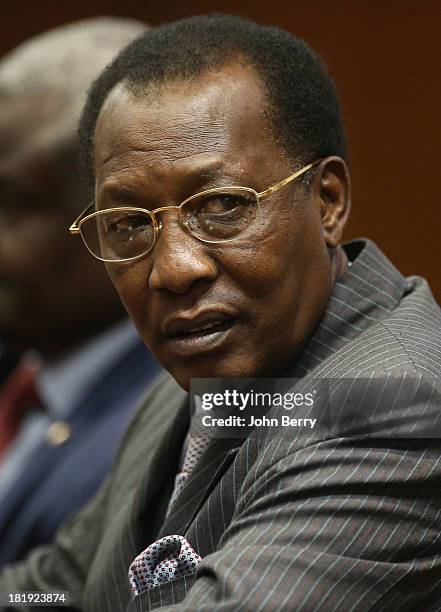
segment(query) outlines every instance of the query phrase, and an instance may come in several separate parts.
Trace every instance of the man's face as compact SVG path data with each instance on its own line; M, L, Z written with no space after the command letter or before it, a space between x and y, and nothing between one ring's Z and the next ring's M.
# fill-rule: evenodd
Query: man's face
M55 95L48 94L25 99L0 98L0 337L12 346L19 348L34 347L49 351L70 347L120 313L119 301L101 266L86 253L80 241L69 237L67 228L72 218L85 204L79 185L74 152L59 137L65 133L63 102Z
M162 364L184 388L188 388L190 377L246 377L282 375L314 330L328 302L332 285L330 260L322 225L323 203L315 190L306 193L299 184L291 184L261 203L261 220L252 231L232 242L221 244L207 244L198 241L180 225L175 211L160 212L163 228L153 251L142 258L131 262L108 264L108 270L121 298L144 340ZM229 66L186 83L178 82L135 96L121 84L111 92L100 114L95 135L95 159L97 206L101 209L128 204L150 209L168 205L177 205L192 194L215 187L244 186L261 191L291 174L295 169L282 148L274 141L265 111L266 107L260 83L252 71L238 66Z

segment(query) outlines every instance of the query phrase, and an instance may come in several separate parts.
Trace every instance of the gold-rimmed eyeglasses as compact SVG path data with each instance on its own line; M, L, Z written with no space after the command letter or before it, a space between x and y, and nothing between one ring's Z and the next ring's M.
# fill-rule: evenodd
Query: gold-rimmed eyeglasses
M105 262L125 262L143 257L153 249L162 228L162 222L157 217L158 213L170 210L177 210L181 224L196 238L205 243L220 243L232 241L252 228L257 217L261 201L305 173L322 160L318 160L306 165L288 177L261 192L257 192L251 188L235 186L209 189L191 196L178 205L165 206L150 210L137 207L125 206L100 210L93 212L94 204L89 205L69 227L70 234L80 234L86 247L94 257Z

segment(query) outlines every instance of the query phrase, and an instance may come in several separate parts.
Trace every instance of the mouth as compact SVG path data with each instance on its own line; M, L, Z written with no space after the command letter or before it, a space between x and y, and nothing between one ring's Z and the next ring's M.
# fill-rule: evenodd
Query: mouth
M222 312L211 311L202 313L194 317L179 317L167 323L164 327L165 334L177 353L188 356L195 353L203 351L212 350L220 346L227 337L237 321L237 318Z

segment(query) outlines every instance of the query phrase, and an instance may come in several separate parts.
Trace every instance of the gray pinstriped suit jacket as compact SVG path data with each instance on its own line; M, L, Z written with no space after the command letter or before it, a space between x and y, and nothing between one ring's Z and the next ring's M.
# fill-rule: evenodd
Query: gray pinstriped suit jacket
M290 374L297 377L359 378L381 375L382 385L363 392L363 405L400 405L390 424L383 420L384 429L400 437L346 435L306 438L288 431L282 435L263 435L256 429L245 439L219 439L211 444L187 482L170 516L163 522L188 421L184 393L168 376L157 383L129 428L109 478L94 502L62 529L54 545L34 552L25 562L7 571L0 580L0 591L15 589L63 589L71 592L71 609L92 612L140 612L164 606L167 610L211 611L296 611L441 610L441 542L441 441L437 438L439 395L426 381L439 381L441 368L441 313L424 280L417 278L404 279L372 242L350 244L352 256L365 245L349 270L337 284L324 317ZM203 559L196 576L183 577L131 598L126 573L132 559L151 542L167 534L183 534ZM434 419L432 438L418 437L418 424L425 413ZM416 381L415 393L401 393L406 376Z

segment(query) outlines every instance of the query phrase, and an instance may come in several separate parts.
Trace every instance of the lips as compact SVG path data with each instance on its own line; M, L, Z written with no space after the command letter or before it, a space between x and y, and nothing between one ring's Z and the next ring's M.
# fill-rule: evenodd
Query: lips
M165 335L170 338L182 338L194 336L201 336L208 335L222 331L227 328L233 323L234 317L230 314L224 312L212 310L204 312L192 317L176 317L171 320L169 319L165 321L164 328Z
M166 318L162 327L162 332L166 339L166 349L169 354L181 359L196 358L203 355L214 354L234 341L237 320L237 316L223 310L210 309L197 313L187 313Z

